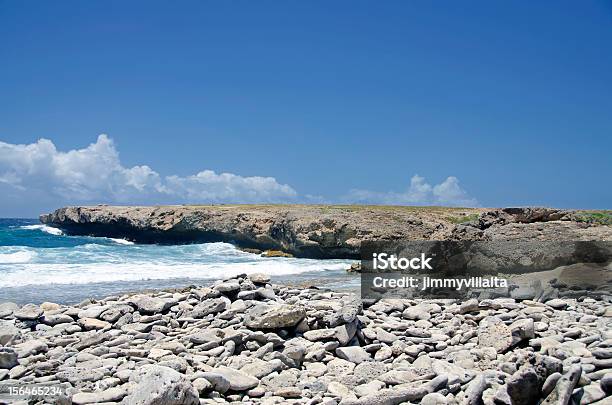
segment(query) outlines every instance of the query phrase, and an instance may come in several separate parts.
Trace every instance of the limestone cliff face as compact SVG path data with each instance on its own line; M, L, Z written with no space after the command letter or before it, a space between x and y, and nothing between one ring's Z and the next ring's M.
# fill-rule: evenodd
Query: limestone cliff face
M141 243L180 243L226 241L245 247L283 250L299 257L324 258L358 258L361 242L368 240L395 240L399 239L422 240L476 240L529 238L547 240L612 240L612 228L573 221L574 212L543 208L495 209L455 209L435 207L322 206L291 205L287 206L220 205L216 206L181 206L135 207L108 206L66 207L40 217L41 222L58 227L71 234L126 238Z

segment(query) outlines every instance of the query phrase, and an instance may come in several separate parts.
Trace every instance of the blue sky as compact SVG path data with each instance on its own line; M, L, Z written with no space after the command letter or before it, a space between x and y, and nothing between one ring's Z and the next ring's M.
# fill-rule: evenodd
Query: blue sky
M421 1L292 1L158 2L149 0L124 2L30 2L0 1L0 170L0 216L31 216L60 205L93 202L126 203L304 201L398 203L498 206L543 205L572 208L611 208L612 194L612 1L489 2ZM52 145L36 143L43 137Z

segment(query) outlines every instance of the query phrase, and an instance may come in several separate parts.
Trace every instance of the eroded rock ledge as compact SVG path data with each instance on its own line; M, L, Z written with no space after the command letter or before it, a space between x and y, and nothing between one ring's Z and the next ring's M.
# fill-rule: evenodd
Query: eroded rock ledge
M481 240L522 238L548 240L612 240L612 227L582 221L579 212L547 208L525 208L479 209L428 207L267 205L220 205L216 206L176 206L142 207L102 206L65 207L40 217L41 222L61 228L69 234L124 238L141 243L233 242L240 247L283 250L299 257L322 258L358 258L361 242L368 240Z

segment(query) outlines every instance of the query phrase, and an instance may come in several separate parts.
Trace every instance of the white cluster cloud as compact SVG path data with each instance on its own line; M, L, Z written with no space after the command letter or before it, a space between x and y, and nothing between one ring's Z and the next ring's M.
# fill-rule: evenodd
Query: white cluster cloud
M217 173L211 170L204 170L196 174L187 176L163 176L148 166L124 167L119 158L119 154L112 140L105 135L100 135L96 141L85 148L59 152L51 140L43 139L28 145L0 142L0 194L4 196L5 203L0 202L1 211L20 212L55 208L59 205L89 203L154 204L205 203L269 203L284 202L329 203L338 202L401 205L434 205L477 206L478 202L467 194L460 186L457 177L449 177L441 183L433 186L420 176L416 175L411 178L409 189L404 192L376 192L365 190L354 190L339 201L318 196L300 195L289 185L279 183L275 178L254 176L246 177L229 173Z
M228 173L216 173L209 169L187 177L175 176L164 177L146 165L127 168L122 165L112 140L105 135L100 135L96 142L85 148L64 152L58 151L51 140L41 139L34 144L20 145L0 142L0 182L22 191L32 190L44 191L68 202L113 202L128 203L137 201L162 202L277 202L294 200L298 193L288 185L281 184L271 177L245 177Z
M378 192L367 190L352 190L345 199L348 202L354 202L368 204L403 205L432 205L455 206L470 207L479 206L478 201L468 195L466 191L460 187L459 181L456 177L452 176L447 177L443 182L432 186L422 176L415 175L411 178L410 185L406 191L402 192Z

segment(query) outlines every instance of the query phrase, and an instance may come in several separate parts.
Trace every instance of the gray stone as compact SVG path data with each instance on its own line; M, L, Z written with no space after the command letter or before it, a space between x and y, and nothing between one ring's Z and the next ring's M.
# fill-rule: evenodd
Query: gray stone
M377 351L376 352L374 358L377 361L383 361L389 359L393 357L393 350L389 347L384 346L386 347L383 347Z
M575 390L571 397L573 402L581 405L585 405L594 403L601 400L606 397L606 393L601 389L600 385L596 383L593 383Z
M377 377L377 379L389 385L396 385L409 383L423 379L419 374L411 370L391 370Z
M335 327L346 323L350 323L354 321L359 313L361 313L362 309L362 303L360 299L352 294L349 299L342 302L341 308L337 311L335 311L330 314L326 315L324 319L330 327Z
M485 376L481 374L472 380L468 385L465 391L465 405L479 405L483 403L482 397L483 393L487 387Z
M519 344L521 341L535 338L534 321L530 317L525 319L521 319L514 322L509 326L512 334L512 344L515 345Z
M485 318L480 322L478 330L478 345L482 347L494 347L498 353L503 353L512 347L514 341L511 329L498 317L492 316Z
M376 331L376 338L381 342L385 343L390 344L399 339L399 337L389 332L388 332L381 328L377 328Z
M240 290L240 284L236 281L226 281L215 286L214 289L222 293L229 293L236 292Z
M459 313L462 314L466 314L472 312L477 312L480 310L478 300L476 299L469 299L461 304L459 309Z
M4 347L0 347L0 369L10 369L14 367L18 364L18 356L16 352L12 348Z
M566 404L569 402L574 389L580 378L583 369L578 365L573 365L568 372L560 379L558 381L554 389L544 400L541 404L546 405Z
M230 385L230 390L235 391L245 391L255 387L259 384L259 380L252 376L242 372L225 366L220 366L222 367L215 368L214 372L223 376L229 381Z
M280 388L287 387L294 387L298 384L298 379L300 376L300 372L296 369L287 369L289 370L284 370L279 373L273 373L261 379L262 384L268 388L268 390L274 391Z
M46 352L48 350L48 346L43 340L32 339L14 346L14 348L20 358L27 357L35 354L42 353Z
M144 314L151 314L162 313L177 303L175 300L158 298L147 295L142 294L138 294L131 297L126 302L130 303L136 307L138 311Z
M265 284L270 282L270 276L266 274L262 273L255 273L248 275L248 277L254 284Z
M339 358L335 358L327 363L327 371L330 375L339 376L351 374L355 368L355 363Z
M227 298L216 298L214 299L208 299L195 306L188 316L195 318L202 318L206 316L211 314L215 314L226 311L229 307L229 303Z
M100 314L99 317L102 320L113 323L120 319L124 315L133 312L133 308L128 305L116 305L109 308Z
M387 371L387 366L383 363L375 361L370 362L363 362L359 364L354 368L353 373L360 381L369 382L379 378L383 374Z
M37 305L31 304L27 304L22 307L13 311L13 315L18 319L23 320L35 320L39 318L43 313L42 309Z
M300 398L302 395L300 388L296 387L282 387L274 391L274 396L279 396L286 399L295 398Z
M605 392L609 394L612 393L612 373L607 373L601 378L600 383L601 387Z
M65 323L70 323L75 322L73 318L67 315L63 314L52 314L44 313L42 318L41 320L44 324L52 326Z
M312 363L307 363L305 364L306 370L306 374L313 377L321 377L327 372L328 368L325 364L320 363L316 362L310 362Z
M66 382L70 382L73 386L82 385L86 382L91 382L98 381L104 378L104 374L102 370L98 369L93 369L82 367L71 367L56 373L55 376L59 381Z
M305 309L299 306L283 304L277 305L260 305L255 307L248 312L244 321L246 327L257 329L275 329L292 327L298 324L306 315Z
M420 404L421 405L444 405L448 404L448 402L447 398L443 395L439 393L431 393L426 395L421 399Z
M240 369L240 371L256 378L261 378L272 373L272 372L280 370L282 367L282 362L278 359L274 359L269 361L265 361L258 359L253 359L252 362L247 364Z
M17 339L21 334L20 330L13 325L8 323L6 324L0 324L0 345L7 345L11 343Z
M218 373L214 372L207 372L202 374L202 378L206 379L212 385L212 389L222 394L226 392L230 389L230 383L229 379L222 375Z
M333 381L328 384L327 390L331 395L342 398L350 397L351 395L354 396L353 392L346 386L343 384L336 381Z
M612 349L599 348L590 350L592 355L597 358L600 359L608 359L612 358Z
M542 387L541 394L542 397L545 397L549 395L553 390L558 381L562 376L562 374L558 372L557 372L550 374L546 379Z
M333 329L318 329L316 330L311 330L304 333L304 338L305 338L310 341L317 341L328 340L336 336L336 331Z
M384 388L386 386L382 381L374 380L364 384L354 387L353 391L358 397L362 397L378 391ZM362 363L365 364L367 363Z
M97 345L107 340L108 339L108 335L104 333L96 332L91 332L88 334L84 334L79 337L79 339L73 346L78 352L89 347Z
M413 320L429 320L431 317L430 311L430 307L426 304L417 304L419 305L408 307L403 311L402 315L404 319Z
M528 405L533 403L533 399L539 397L542 382L536 371L532 368L527 368L523 369L519 369L508 381L506 390L508 395L511 399L513 405Z
M211 390L212 390L213 386L207 379L203 378L195 378L197 379L193 380L192 384L199 394L201 395Z
M0 303L0 318L7 318L13 315L13 312L18 309L18 305L12 302L2 302L4 303Z
M555 309L565 309L568 305L566 301L562 299L560 299L556 298L558 299L554 299L547 301L546 300L546 305L547 305Z
M290 359L294 361L295 365L299 367L302 363L306 350L304 346L297 345L286 346L282 353Z
M96 318L108 308L106 305L91 305L81 310L77 313L78 318Z
M94 330L107 329L111 327L111 323L94 318L80 318L78 322L78 323L85 331Z
M145 365L136 370L130 379L135 385L131 394L124 398L123 403L127 405L199 405L198 392L188 380L182 375L176 371L166 367L155 365Z
M336 349L336 353L340 358L351 362L357 364L367 361L371 361L372 359L369 353L366 352L362 347L358 346L350 346L346 347L341 347Z
M354 321L337 326L334 329L335 333L335 337L338 341L341 346L347 345L354 337L357 330L358 322L359 321L355 320Z
M415 385L396 387L392 389L383 389L359 399L358 404L361 405L397 405L406 402L410 402L419 403L421 399L430 393L432 393L439 389L446 384L448 380L445 376L440 376L429 382L419 385Z
M118 402L126 396L127 392L124 387L112 387L102 391L92 392L78 392L72 396L72 403L77 405L86 404L108 402Z
M446 375L450 379L457 381L463 384L468 382L475 376L475 372L472 370L467 370L460 366L446 361L440 360L433 360L432 363L431 370L438 376L442 375ZM421 367L421 372L427 375L427 371L426 367Z

